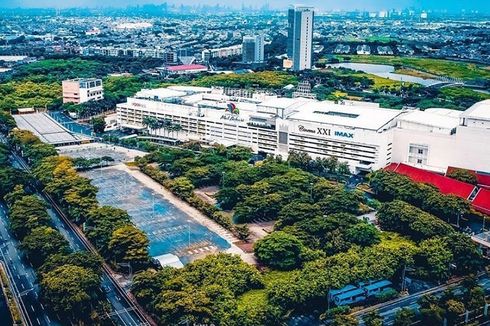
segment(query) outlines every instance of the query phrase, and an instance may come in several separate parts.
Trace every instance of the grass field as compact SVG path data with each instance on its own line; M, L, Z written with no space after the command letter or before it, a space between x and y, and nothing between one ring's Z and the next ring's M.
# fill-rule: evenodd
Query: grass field
M218 86L227 87L248 88L252 87L275 88L280 88L290 84L297 84L297 77L288 73L272 71L264 71L262 72L239 74L221 74L209 76L205 76L192 81L191 85L207 87Z
M375 75L351 70L343 69L328 69L328 71L332 72L340 76L345 76L349 75L359 77L366 77L372 80L375 84L371 87L373 90L383 87L395 88L404 85L406 86L410 84L406 82L404 83L394 80L377 76Z
M351 62L366 63L380 64L395 65L400 66L404 69L408 69L415 70L438 76L440 76L468 80L490 78L490 70L485 67L471 63L459 62L447 60L426 58L406 57L386 56L364 55L349 55Z

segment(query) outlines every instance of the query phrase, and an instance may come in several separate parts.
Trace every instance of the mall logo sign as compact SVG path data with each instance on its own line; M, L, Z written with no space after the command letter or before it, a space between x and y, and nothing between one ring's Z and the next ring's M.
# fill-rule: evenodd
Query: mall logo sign
M354 134L353 133L349 133L340 131L335 131L334 135L337 136L347 138L354 138Z
M298 128L299 131L308 133L317 134L323 135L330 136L330 129L322 128L317 128L316 132L314 129L310 129L302 125L299 125Z

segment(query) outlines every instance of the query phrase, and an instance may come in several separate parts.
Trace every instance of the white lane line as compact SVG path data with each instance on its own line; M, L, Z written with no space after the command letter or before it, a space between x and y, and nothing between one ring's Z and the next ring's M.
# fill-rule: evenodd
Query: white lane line
M30 305L31 310L34 312L35 311L32 305Z

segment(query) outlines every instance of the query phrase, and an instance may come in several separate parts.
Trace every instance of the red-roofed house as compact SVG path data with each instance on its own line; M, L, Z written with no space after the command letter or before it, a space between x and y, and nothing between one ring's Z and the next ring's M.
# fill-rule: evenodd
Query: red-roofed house
M157 68L167 74L189 74L194 73L203 72L208 70L206 66L197 64L190 64L188 65L167 66L166 66L162 68Z
M401 163L393 163L384 169L391 171L410 177L413 180L417 182L427 183L433 185L439 189L442 194L452 194L465 199L468 199L473 192L475 188L473 185L463 182L431 172L417 168Z

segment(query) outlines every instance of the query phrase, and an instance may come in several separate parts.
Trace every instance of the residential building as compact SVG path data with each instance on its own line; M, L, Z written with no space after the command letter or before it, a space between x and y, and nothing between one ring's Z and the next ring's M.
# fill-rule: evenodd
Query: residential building
M90 101L98 101L104 99L102 80L93 78L77 78L79 79L66 80L62 82L63 98L63 103L72 103L79 104L84 103Z
M203 62L207 62L212 58L223 58L242 54L242 44L238 44L240 45L236 45L222 48L216 48L203 50L201 54Z
M288 57L293 63L293 70L298 71L312 68L312 60L313 50L312 52L313 42L314 10L313 7L296 5L288 10L288 47L287 51Z
M263 35L256 35L254 36L244 36L242 46L242 61L245 63L260 63L264 61L264 39Z

